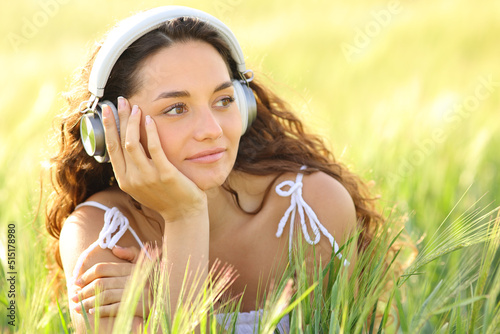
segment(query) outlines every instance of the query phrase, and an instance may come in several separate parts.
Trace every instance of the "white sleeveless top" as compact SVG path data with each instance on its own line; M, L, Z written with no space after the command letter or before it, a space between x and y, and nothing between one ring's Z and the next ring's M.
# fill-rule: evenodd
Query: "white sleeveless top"
M301 227L305 240L312 245L319 243L322 234L327 237L334 251L338 252L339 248L333 237L321 223L312 209L304 200L302 196L303 178L303 173L298 173L295 181L285 181L276 186L275 190L278 195L284 197L291 197L290 206L285 212L278 225L276 236L280 238L288 221L290 222L289 233L289 257L291 260L292 248L292 241L296 214L299 214ZM103 249L107 248L112 249L128 229L131 233L148 257L150 257L142 242L130 225L128 219L115 207L109 208L97 202L92 201L88 201L78 205L75 210L83 206L89 206L96 207L105 211L104 220L104 225L97 240L93 243L82 253L78 259L73 272L73 282L76 281L84 261L90 252L98 246ZM257 311L243 312L237 314L236 328L238 334L251 334L256 333L259 319L262 314L262 310ZM227 328L228 330L233 314L219 314L216 316L219 323ZM280 333L288 333L289 329L289 320L288 315L281 319L277 327ZM349 265L349 263L339 252L336 256L342 260L344 265ZM309 227L312 231L314 235L314 239L310 238L306 221L309 222ZM288 190L283 189L288 186ZM307 167L303 166L302 170Z

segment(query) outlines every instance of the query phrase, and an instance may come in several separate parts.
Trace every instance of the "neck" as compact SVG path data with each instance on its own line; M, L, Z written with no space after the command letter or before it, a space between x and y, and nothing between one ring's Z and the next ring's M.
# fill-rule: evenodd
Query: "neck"
M239 210L230 193L220 186L206 191L209 217L210 223L210 233L215 232L221 228L223 228L230 223L230 219L227 217L233 217Z
M265 192L270 183L273 182L274 175L264 176L257 176L248 174L241 172L233 171L229 176L226 183L237 192L239 201L241 208L237 205L233 195L226 190L221 186L207 191L208 206L210 221L210 225L211 231L219 228L228 224L232 224L250 216L247 212L252 212L258 209L264 198Z
M231 193L230 193L221 186L206 190L211 236L215 236L220 233L237 224L243 223L249 219L252 215L245 213L254 211L260 206L264 198L265 191L267 187L274 179L274 175L264 176L256 176L240 172L233 171L228 178L227 182L229 186L237 192L241 209L236 203ZM143 207L152 217L157 217L159 221L162 221L161 217L156 213L143 206Z

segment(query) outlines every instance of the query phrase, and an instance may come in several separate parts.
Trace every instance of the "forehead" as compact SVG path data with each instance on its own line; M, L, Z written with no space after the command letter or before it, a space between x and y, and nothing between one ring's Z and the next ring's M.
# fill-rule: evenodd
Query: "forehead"
M160 89L165 90L165 89L186 90L190 88L194 89L202 84L207 85L214 83L219 84L223 81L228 81L231 77L228 65L226 61L212 45L202 41L189 41L185 42L177 42L170 46L162 49L145 59L143 63L138 70L139 88L136 95L141 95L155 92Z

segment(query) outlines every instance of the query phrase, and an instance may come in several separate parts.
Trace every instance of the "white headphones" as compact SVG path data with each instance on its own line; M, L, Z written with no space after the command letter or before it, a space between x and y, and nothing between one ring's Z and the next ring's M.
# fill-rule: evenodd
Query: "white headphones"
M118 129L119 125L117 108L109 101L98 102L104 93L104 89L112 69L121 54L135 41L147 33L159 27L167 21L181 17L196 18L203 21L213 27L227 44L229 48L231 56L236 63L240 78L233 80L235 97L242 119L242 134L246 131L256 117L257 110L255 97L248 84L253 78L252 70L246 70L243 53L236 38L229 28L216 18L202 11L187 7L179 6L163 6L139 13L120 22L118 26L111 31L99 50L92 68L89 80L89 90L92 95L90 99L81 103L79 110L83 109L81 105L86 104L86 108L82 111L83 115L80 121L80 133L82 142L87 153L99 162L109 162L109 157L106 149L101 105L106 104L110 106L114 114ZM246 78L246 73L252 73L252 77Z

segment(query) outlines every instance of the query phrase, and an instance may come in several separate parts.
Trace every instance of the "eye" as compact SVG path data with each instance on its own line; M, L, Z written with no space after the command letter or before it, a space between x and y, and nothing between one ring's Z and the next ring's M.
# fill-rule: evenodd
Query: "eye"
M163 111L163 114L172 115L180 115L186 112L187 112L187 106L183 103L177 103L169 107Z
M231 96L227 96L220 99L216 102L214 106L217 107L227 108L228 107L235 101L235 98Z

